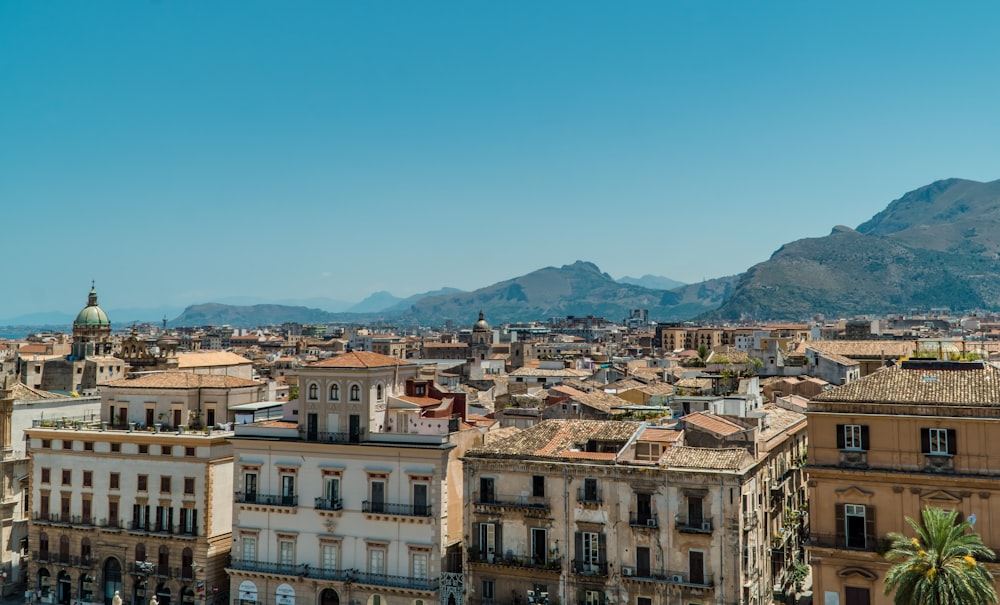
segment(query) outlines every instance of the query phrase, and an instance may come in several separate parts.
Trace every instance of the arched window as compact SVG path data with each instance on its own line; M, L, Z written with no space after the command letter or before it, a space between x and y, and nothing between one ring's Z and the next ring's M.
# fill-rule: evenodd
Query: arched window
M169 568L170 550L167 545L160 545L158 553L158 563L157 561L158 571L163 570L159 573L165 573Z
M135 546L135 561L142 562L146 560L146 551L144 543L140 543Z
M351 385L350 390L350 401L355 402L360 401L360 386L356 385Z
M182 560L181 575L183 579L189 580L194 578L193 557L193 551L189 548L185 548L182 553Z
M70 539L68 535L60 535L59 551L59 555L60 561L64 562L68 564L70 556Z
M330 387L330 401L339 401L339 384L332 384Z
M89 562L91 558L92 554L91 543L90 538L84 538L81 539L80 556L83 562Z
M383 386L380 384L378 384L376 390L376 399L380 402L383 398Z
M308 386L308 400L318 400L318 384L313 383Z
M49 539L46 533L41 533L39 537L39 548L41 560L47 561L49 556Z

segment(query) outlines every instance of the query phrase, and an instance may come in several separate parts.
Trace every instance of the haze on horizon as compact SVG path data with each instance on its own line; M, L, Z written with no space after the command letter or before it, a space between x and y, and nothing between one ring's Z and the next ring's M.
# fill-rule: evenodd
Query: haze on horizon
M898 3L552 2L539 4L260 2L161 3L0 3L0 180L8 293L0 301L0 319L43 310L76 313L95 279L104 308L179 306L230 298L360 300L380 289L401 297L446 286L470 290L546 267L590 260L615 278L653 274L689 282L742 272L789 240L825 235L837 223L856 227L904 193L944 177L996 180L1000 128L993 28L1000 6L990 3Z

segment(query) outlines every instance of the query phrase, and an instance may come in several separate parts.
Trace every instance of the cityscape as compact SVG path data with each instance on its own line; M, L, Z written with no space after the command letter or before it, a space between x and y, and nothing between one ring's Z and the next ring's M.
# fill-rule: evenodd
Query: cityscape
M884 592L889 534L907 530L903 520L931 507L957 511L990 545L1000 543L991 506L997 485L990 442L996 439L1000 370L989 361L1000 352L1000 316L901 315L821 322L721 325L652 321L644 308L615 319L592 316L492 325L485 310L469 326L401 328L287 322L281 326L169 328L166 321L115 328L93 285L69 332L46 331L2 342L3 544L4 594L43 604L208 605L352 604L381 605L597 605L689 603L799 603L812 601L877 602Z
M1000 162L995 40L1000 4L672 0L504 2L295 0L133 1L0 2L0 188L5 284L0 301L0 605L986 605L1000 603L1000 454Z

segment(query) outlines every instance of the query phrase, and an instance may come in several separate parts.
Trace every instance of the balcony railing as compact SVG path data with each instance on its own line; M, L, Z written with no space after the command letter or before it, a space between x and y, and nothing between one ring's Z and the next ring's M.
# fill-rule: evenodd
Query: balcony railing
M93 516L73 515L58 513L53 513L45 514L35 511L32 515L32 520L37 524L66 524L87 527L115 527L109 524L107 519L103 518L99 519Z
M196 535L196 528L186 528L180 524L170 524L172 525L162 524L158 525L154 522L132 520L127 527L129 531L138 532L146 532L156 534L183 535L188 535L192 536Z
M362 512L367 513L374 513L405 516L430 517L432 512L430 504L404 504L384 502L374 502L365 500L362 504Z
M307 570L307 577L316 579L320 579L330 581L352 581L354 569L333 569L315 568L310 566Z
M298 495L265 494L258 492L245 492L241 491L235 493L235 499L237 503L252 504L257 504L270 506L293 507L298 506Z
M880 551L882 547L882 543L873 536L857 537L848 539L846 535L823 534L811 533L804 541L804 545L823 548L831 548L871 552L876 552Z
M529 555L522 555L506 554L500 555L490 554L486 554L474 550L470 554L470 562L509 567L528 568L553 571L561 571L562 560L559 556L542 559Z
M248 571L290 576L304 576L307 571L307 565L303 564L291 564L261 561L257 561L233 558L230 563L230 568L242 571Z
M541 510L548 510L550 507L549 499L544 497L528 496L524 495L486 494L482 494L479 492L474 492L473 497L473 501L476 505L485 506Z
M675 524L678 531L689 533L711 533L713 530L713 524L711 518L697 517L690 517L678 514L675 518Z
M580 560L573 560L572 570L574 574L583 575L595 575L604 576L608 575L608 566L607 562L588 562Z
M315 508L319 510L336 511L342 510L343 505L343 501L341 498L333 499L321 497L317 497L315 500Z
M364 572L356 571L352 573L352 578L355 583L372 585L411 589L414 590L437 590L440 582L436 579L421 578L402 576L398 576L369 572Z
M646 514L640 514L631 513L629 519L629 525L636 527L658 528L658 520L656 515Z
M346 432L315 432L311 433L306 430L300 429L299 432L303 440L314 442L341 443L359 443L364 441L364 431L360 430L354 433Z
M622 566L622 575L627 579L646 582L654 582L683 585L705 587L714 585L712 575L704 573L697 577L692 577L689 572L667 570L635 567L627 566Z

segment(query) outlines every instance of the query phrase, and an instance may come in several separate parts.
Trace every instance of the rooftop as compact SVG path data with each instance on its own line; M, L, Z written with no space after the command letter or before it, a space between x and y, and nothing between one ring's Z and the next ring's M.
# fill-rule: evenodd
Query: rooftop
M934 360L909 360L901 364L883 369L848 384L821 393L812 399L813 402L904 404L916 405L925 404L960 406L1000 407L1000 369L980 362L941 362Z
M310 364L306 367L319 368L366 369L399 366L414 366L413 362L408 361L393 357L371 352L357 351L343 354Z
M203 388L233 388L262 386L260 382L231 376L196 374L191 372L173 371L161 372L137 373L128 378L111 381L101 385L107 387L136 388L171 388L180 389Z
M641 424L636 422L581 420L547 420L502 439L469 451L467 456L474 457L497 458L536 458L559 459L577 458L576 453L586 451L588 443L600 443L607 444L617 451L629 440ZM603 449L601 451L588 453L610 453Z

